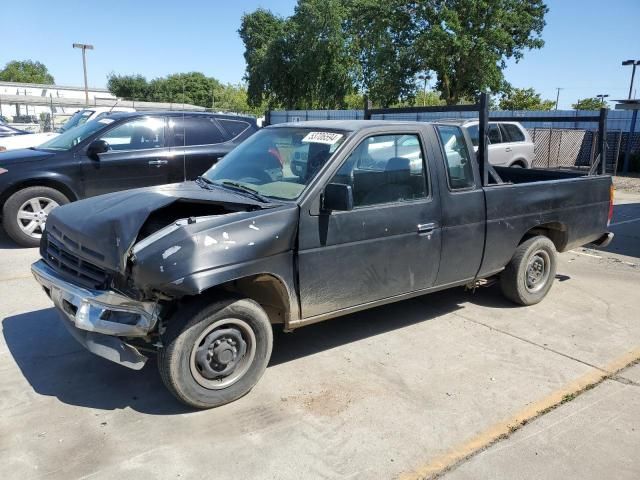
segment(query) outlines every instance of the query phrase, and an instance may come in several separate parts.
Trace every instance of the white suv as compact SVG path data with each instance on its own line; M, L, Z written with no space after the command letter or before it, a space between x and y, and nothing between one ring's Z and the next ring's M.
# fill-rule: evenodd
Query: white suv
M489 157L489 161L492 165L501 166L527 168L532 168L535 157L535 146L527 130L519 122L489 122L488 127L488 133L489 143L488 147ZM446 121L442 123L454 123L463 127L468 131L476 151L478 147L479 131L478 120L458 120L454 121Z

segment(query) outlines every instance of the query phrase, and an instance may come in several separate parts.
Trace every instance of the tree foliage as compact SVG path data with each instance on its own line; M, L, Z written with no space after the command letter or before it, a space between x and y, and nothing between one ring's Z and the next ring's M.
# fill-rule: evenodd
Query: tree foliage
M576 103L572 105L572 108L576 110L598 110L603 107L608 108L608 106L606 102L603 103L599 98L595 97L591 98L578 99Z
M293 15L285 20L264 9L259 9L243 16L239 33L245 45L246 79L248 83L248 97L250 105L257 105L266 101L270 106L283 106L287 108L335 108L344 106L346 96L352 91L351 62L342 25L345 13L344 2L340 0L299 0Z
M516 88L510 88L501 98L498 105L500 110L543 110L547 111L553 109L555 105L555 101L551 100L543 100L540 94L536 93L533 88L524 89Z
M545 25L544 16L548 10L542 0L437 0L419 10L421 31L416 40L416 46L423 69L434 71L437 77L437 87L447 104L456 104L463 97L476 97L481 91L501 92L509 88L503 73L508 59L520 60L527 49L541 48L544 44L541 34Z
M437 80L436 87L446 104L455 104L466 98L475 98L481 91L504 92L508 86L503 73L508 59L520 60L527 49L541 48L544 43L541 38L547 6L540 0L299 0L294 15L288 18L278 17L263 9L244 15L239 33L245 44L246 76L249 86L249 102L267 101L272 105L302 108L330 108L342 105L352 90L365 94L377 105L387 106L399 103L413 103L419 88L415 80L419 72L433 72Z
M0 80L5 81L41 84L54 84L54 78L49 72L46 66L39 61L26 60L22 61L9 61L1 71L0 69Z
M242 85L222 84L216 79L199 72L191 72L174 74L149 81L141 75L123 75L111 74L108 78L107 88L117 97L129 100L173 103L178 104L185 103L224 111L262 113L265 109L257 108L251 109L247 103L247 94L246 87Z

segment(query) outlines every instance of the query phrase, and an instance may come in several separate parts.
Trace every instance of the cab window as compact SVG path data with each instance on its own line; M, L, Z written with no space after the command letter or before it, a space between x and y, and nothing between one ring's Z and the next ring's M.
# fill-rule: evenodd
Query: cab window
M418 136L414 134L395 134L389 135L372 136L366 139L350 154L336 174L332 182L351 185L353 193L355 207L360 207L426 198L428 195L421 144Z
M449 186L453 190L472 188L475 184L470 156L464 136L460 127L440 125L436 127L442 146L446 163Z

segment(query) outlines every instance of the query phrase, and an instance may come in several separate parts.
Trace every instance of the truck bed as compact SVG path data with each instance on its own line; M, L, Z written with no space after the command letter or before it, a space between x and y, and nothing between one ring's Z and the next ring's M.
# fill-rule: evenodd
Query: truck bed
M508 261L514 250L528 232L536 228L543 229L553 240L558 251L562 252L597 240L603 233L602 226L607 224L611 182L611 176L589 176L581 173L549 170L523 169L495 167L505 184L494 184L484 188L486 205L486 248L481 270L482 276L494 273L502 268Z

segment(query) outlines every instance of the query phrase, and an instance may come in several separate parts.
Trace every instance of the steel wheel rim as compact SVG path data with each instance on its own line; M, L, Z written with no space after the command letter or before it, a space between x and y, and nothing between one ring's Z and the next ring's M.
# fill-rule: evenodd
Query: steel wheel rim
M549 277L550 267L550 256L545 250L539 250L532 254L528 262L526 271L525 272L525 286L528 291L532 293L536 293L543 289L547 282Z
M249 369L255 356L256 348L256 338L253 330L248 323L240 319L221 319L208 326L200 335L194 344L190 356L190 370L194 379L198 384L207 389L216 390L227 388L241 379ZM237 335L241 336L246 346L245 350L234 363L233 353L233 341L237 340ZM218 378L212 378L211 373L218 370L220 374ZM236 354L240 354L242 350L241 346L236 344ZM204 351L208 352L206 358L211 360L207 369ZM225 373L225 360L226 366L233 365L231 371ZM216 344L219 339L221 343ZM212 366L217 365L218 369Z
M48 215L52 209L60 205L54 200L47 197L34 197L23 203L18 210L17 219L18 226L23 233L34 239L40 239L44 230Z

